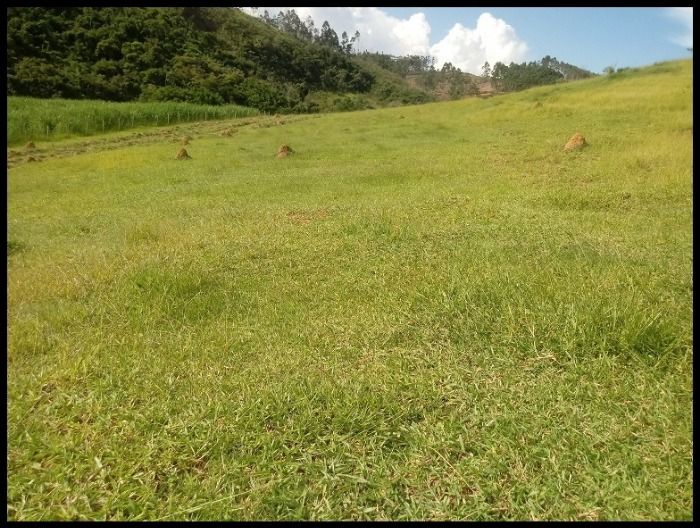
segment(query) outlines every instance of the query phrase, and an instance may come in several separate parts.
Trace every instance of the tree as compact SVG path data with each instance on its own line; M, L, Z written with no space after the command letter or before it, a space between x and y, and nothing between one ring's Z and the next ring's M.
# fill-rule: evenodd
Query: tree
M328 21L324 21L319 38L319 43L323 45L337 49L340 49L340 45L339 40L337 34L331 27Z
M482 67L482 73L484 77L489 78L491 77L491 69L490 65L488 61L486 61Z
M276 18L276 27L281 30L294 36L300 40L310 42L313 38L313 34L310 28L299 18L294 9L284 11L280 11Z
M450 62L446 62L441 69L442 78L448 83L450 99L459 99L465 94L465 79L463 74L460 69L454 66Z
M272 18L267 10L264 10L263 14L260 18L266 23L270 25L275 26L275 23L273 18Z
M437 83L438 72L431 66L431 69L424 73L422 79L424 87L431 90L434 89Z
M349 54L352 48L352 44L350 43L350 39L345 31L343 31L341 36L341 40L340 45L343 52Z
M315 23L310 15L307 15L305 22L305 24L311 37L311 41L314 42L318 40L319 36L319 30L315 27Z
M491 74L491 78L493 83L494 89L500 90L503 89L504 78L508 67L503 63L499 61L493 67Z
M462 97L465 93L465 84L463 76L460 74L458 75L453 75L450 80L449 85L449 94L452 99L458 99Z
M456 69L450 62L446 62L441 69L442 74L448 74L455 70Z
M350 43L352 45L356 45L360 38L360 33L357 29L354 35L351 39ZM692 52L692 47L691 50Z

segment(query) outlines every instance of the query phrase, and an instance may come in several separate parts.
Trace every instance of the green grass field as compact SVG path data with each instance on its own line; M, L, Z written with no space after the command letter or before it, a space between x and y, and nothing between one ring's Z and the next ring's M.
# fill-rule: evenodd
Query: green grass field
M20 165L8 170L8 519L57 519L457 519L688 520L692 518L692 62L660 64L613 78L599 78L491 98L319 116L276 127L244 127L233 137L196 137L187 148L193 160L175 161L176 145L164 142ZM561 148L577 130L587 138L588 148L566 153ZM282 142L297 151L287 159L274 159Z
M43 99L8 96L8 145L16 145L23 142L55 140L76 136L87 136L101 133L126 130L147 126L158 126L202 120L236 118L257 115L258 110L235 105L212 106L178 102L113 102L86 100Z

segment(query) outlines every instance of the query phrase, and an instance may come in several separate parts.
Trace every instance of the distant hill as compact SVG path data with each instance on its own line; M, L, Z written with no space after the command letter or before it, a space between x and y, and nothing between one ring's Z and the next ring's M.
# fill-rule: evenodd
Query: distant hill
M345 110L430 101L433 97L424 90L413 88L400 78L376 65L371 65L331 46L300 40L234 8L75 8L15 7L7 9L7 94L49 98L98 99L117 101L143 100L150 101L177 100L205 104L236 103L268 112L312 112L322 110Z
M410 86L424 91L437 100L456 99L472 96L488 96L498 93L516 91L540 85L576 80L594 77L594 73L548 56L539 61L517 64L512 62L508 65L498 62L492 67L486 62L483 76L466 73L449 63L444 64L439 71L434 68L434 59L430 57L412 56L396 57L379 53L363 53L362 57L393 72Z

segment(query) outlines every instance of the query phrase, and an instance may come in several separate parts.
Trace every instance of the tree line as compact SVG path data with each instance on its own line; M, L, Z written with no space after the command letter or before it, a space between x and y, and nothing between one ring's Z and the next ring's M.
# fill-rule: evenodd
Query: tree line
M500 91L515 91L541 85L550 84L565 80L577 80L595 76L594 73L558 60L548 55L539 61L524 62L519 64L512 62L508 66L501 62L497 62L491 67L487 60L482 67L482 75L490 79L495 90Z
M376 52L364 52L359 55L371 60L384 68L405 78L409 75L417 75L418 84L427 90L434 90L439 85L445 86L450 98L457 99L467 95L479 95L479 89L474 78L449 62L445 63L439 70L435 68L436 59L430 56L408 55L401 57ZM487 61L482 67L482 76L491 80L494 91L516 91L535 86L554 83L563 80L575 80L591 77L596 74L547 55L539 61L505 64L499 61L492 67Z
M339 38L337 33L330 25L328 21L324 21L320 29L317 28L313 19L310 15L303 22L293 8L292 10L280 11L276 16L271 16L267 10L264 11L260 18L269 25L279 30L292 35L302 41L313 43L333 49L345 54L349 54L353 53L353 47L360 37L360 34L358 30L351 38L344 30Z

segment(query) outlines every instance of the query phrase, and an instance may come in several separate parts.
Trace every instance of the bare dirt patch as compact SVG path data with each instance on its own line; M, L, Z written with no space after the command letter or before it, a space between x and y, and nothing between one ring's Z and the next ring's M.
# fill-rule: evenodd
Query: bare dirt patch
M318 209L316 210L293 210L287 213L287 216L291 222L297 225L306 225L313 221L327 218L330 214L327 209Z

